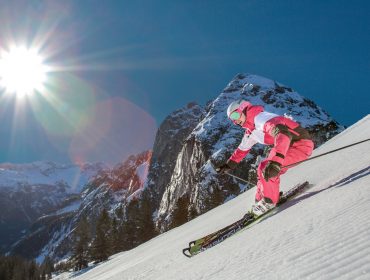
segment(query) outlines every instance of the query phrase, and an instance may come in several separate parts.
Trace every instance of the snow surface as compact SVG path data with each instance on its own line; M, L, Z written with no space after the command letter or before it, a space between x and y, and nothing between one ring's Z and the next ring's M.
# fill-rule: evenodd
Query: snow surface
M132 250L114 255L109 260L82 274L64 273L53 279L66 279L70 277L76 280L163 279L297 279L370 279L370 140L362 144L304 163L294 168L282 177L282 191L296 184L307 180L314 186L305 193L279 208L277 213L262 220L251 228L241 232L218 245L190 259L182 256L182 250L190 241L220 228L240 218L252 205L254 198L254 188L182 226L163 234ZM314 151L316 155L359 141L370 138L370 115L364 118Z

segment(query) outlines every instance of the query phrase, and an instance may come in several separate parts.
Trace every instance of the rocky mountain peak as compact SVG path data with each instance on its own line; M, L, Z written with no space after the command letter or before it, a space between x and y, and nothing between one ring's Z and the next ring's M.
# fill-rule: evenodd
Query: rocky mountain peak
M114 191L124 190L127 191L126 197L131 195L135 192L142 188L146 180L147 175L149 166L152 156L152 151L146 151L136 155L132 155L122 163L118 164L112 169L106 169L98 174L95 178L91 183L98 186L103 184Z
M171 175L175 166L176 158L181 149L186 139L193 130L205 113L204 109L195 102L192 102L170 114L161 124L157 132L153 148L153 155L151 164L149 169L149 173L147 182L147 186L149 194L152 197L153 209L157 208L160 200L166 187L170 180Z
M211 162L216 165L225 162L240 142L245 130L232 124L226 115L226 109L232 101L243 99L255 105L263 105L266 111L292 118L310 131L317 146L330 138L344 129L322 109L309 99L303 97L294 90L275 81L255 75L247 74L237 74L218 97L208 104L204 115L188 136L176 158L175 166L162 198L158 212L157 225L162 232L183 222L212 208L239 194L247 186L241 186L239 182L224 176L217 175L214 171ZM263 147L257 145L242 162L236 172L240 177L251 180L255 180L254 164L258 155L263 156L264 152Z

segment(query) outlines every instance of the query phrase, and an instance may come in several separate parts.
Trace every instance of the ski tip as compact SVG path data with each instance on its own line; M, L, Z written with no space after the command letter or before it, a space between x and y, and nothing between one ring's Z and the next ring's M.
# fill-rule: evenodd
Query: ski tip
M189 258L193 257L192 256L190 252L190 247L186 248L185 247L182 251L185 256Z

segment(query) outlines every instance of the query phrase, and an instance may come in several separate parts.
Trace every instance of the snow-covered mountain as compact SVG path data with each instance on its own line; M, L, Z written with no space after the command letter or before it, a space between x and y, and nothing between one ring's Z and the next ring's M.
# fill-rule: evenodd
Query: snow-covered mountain
M158 228L163 232L215 207L236 196L245 190L245 186L241 186L237 181L225 175L220 177L213 170L210 164L219 165L224 163L241 141L244 130L234 125L228 120L225 112L229 104L233 101L241 99L247 100L256 105L263 105L267 111L293 118L310 131L317 146L329 139L344 129L323 110L313 102L303 97L292 89L272 80L255 75L245 74L238 74L215 100L209 102L206 107L201 113L198 122L191 131L184 141L180 151L172 156L176 160L172 163L174 167L170 178L165 183L165 187L158 210L157 223ZM258 155L264 155L264 147L257 145L240 165L238 176L253 182L256 177L253 166Z
M155 279L208 279L324 279L370 279L370 273L370 187L370 140L361 144L303 163L287 172L282 178L281 187L285 191L295 184L308 180L313 186L306 192L280 207L276 213L214 247L190 259L183 256L182 250L190 241L220 228L242 217L254 201L254 189L249 190L237 197L185 224L167 232L132 250L114 255L109 260L83 273L65 273L53 278L58 280L67 279L84 280ZM315 150L313 156L325 153L349 144L370 138L370 115L369 115L330 140Z
M33 162L35 163L23 164L16 164L6 163L0 164L0 188L21 188L25 186L40 185L61 185L65 187L66 192L71 193L80 193L82 189L90 179L94 176L101 170L108 167L101 163L96 163L92 164L88 163L81 166L70 164L60 164L53 162Z
M103 208L107 209L113 216L117 208L122 207L124 211L126 207L133 200L138 200L143 189L147 174L152 152L147 151L137 155L130 156L128 159L112 168L97 169L100 170L85 183L83 191L69 198L68 202L56 209L38 217L24 233L24 236L13 245L10 251L11 254L16 254L31 258L36 258L40 263L47 255L56 259L67 257L70 255L73 244L73 231L81 217L84 216L88 218L92 229L95 224L97 219Z
M32 223L45 214L56 211L65 211L64 208L68 209L75 207L79 200L79 194L89 180L100 171L106 168L102 163L79 165L65 165L52 162L37 162L28 164L0 164L0 251L7 251L10 245L21 237Z

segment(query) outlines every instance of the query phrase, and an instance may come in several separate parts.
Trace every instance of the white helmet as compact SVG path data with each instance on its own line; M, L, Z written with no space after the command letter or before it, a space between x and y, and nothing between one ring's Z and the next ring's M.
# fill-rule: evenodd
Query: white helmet
M231 114L232 113L238 109L242 112L250 103L244 100L240 99L240 100L232 102L228 107L227 110L227 115L229 119Z

